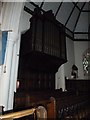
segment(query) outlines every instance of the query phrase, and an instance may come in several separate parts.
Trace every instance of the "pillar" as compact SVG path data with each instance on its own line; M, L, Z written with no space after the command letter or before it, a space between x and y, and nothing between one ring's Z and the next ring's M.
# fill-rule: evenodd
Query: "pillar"
M19 27L21 12L23 9L23 2L5 2L7 3L3 3L2 14L3 20L1 24L1 30L4 31L8 31L7 45L6 48L5 59L4 64L0 67L2 68L0 80L0 106L4 106L4 111L10 110L13 109L14 92L16 88L17 73L18 67L18 61L19 55L18 57L20 45L20 36Z

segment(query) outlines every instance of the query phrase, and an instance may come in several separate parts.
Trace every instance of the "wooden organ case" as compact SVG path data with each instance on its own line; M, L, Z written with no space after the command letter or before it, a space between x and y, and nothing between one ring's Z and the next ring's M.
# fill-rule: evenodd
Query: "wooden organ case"
M33 15L30 19L30 29L25 32L21 37L21 38L20 57L19 62L18 79L20 80L20 87L17 92L16 94L28 92L39 91L50 91L55 90L55 74L60 66L61 65L67 61L66 56L66 41L65 30L64 26L59 23L55 18L51 10L44 13L43 14L36 8Z

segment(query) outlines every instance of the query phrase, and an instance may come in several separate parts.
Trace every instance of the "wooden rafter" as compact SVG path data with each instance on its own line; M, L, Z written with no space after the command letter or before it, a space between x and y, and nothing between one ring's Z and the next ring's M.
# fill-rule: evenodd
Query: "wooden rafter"
M28 2L31 4L37 8L39 8L42 12L46 12L45 11L33 2Z
M28 8L29 7L24 6L24 11L25 11L30 14L33 15L33 11Z
M81 42L86 41L90 41L90 39L74 39L74 41L83 41Z
M76 8L80 11L81 10L77 5L75 2L72 2Z
M74 32L74 34L90 34L90 32Z
M65 24L65 26L66 26L73 12L75 8L77 3L75 3L73 8L72 9L72 10Z
M44 4L44 1L46 0L43 0L43 1L40 6L40 8L42 8Z
M90 12L90 10L82 10L82 12Z
M61 7L63 2L60 2L60 4L55 14L55 18L56 17Z

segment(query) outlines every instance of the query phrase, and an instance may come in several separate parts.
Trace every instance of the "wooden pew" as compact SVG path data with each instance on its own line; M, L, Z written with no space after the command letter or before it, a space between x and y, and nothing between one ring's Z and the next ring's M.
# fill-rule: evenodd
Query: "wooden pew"
M68 118L68 119L71 118L75 119L79 119L83 118L87 116L87 114L89 114L89 111L90 107L89 102L88 95L77 95L79 96L75 95L71 95L73 96L68 96L67 98L67 96L63 98L56 98L56 106L57 114L57 118L63 119ZM87 112L88 110L88 113Z
M23 94L21 98L15 97L17 98L15 102L17 102L14 104L18 105L14 107L17 107L13 109L15 109L19 107L21 108L26 106L29 107L27 106L31 106L35 107L34 106L38 107L40 104L40 106L44 106L46 108L48 116L48 118L53 118L55 119L63 117L61 118L63 119L70 118L70 120L73 116L73 119L77 119L81 118L80 119L89 114L89 107L90 109L89 100L90 100L89 95L85 93L83 94L78 94L71 92L62 92L56 91L58 92L54 91L53 93L53 90L51 94L51 92L43 92L37 93L37 92L33 94L34 93L30 94L25 94L25 97ZM22 104L23 102L24 100L24 104ZM21 99L22 101L22 102L20 101Z

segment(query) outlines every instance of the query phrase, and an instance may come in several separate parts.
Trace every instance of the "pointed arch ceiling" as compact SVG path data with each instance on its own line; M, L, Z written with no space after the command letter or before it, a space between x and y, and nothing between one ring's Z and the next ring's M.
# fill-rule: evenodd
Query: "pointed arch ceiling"
M25 6L29 8L32 11L34 11L35 6L36 7L40 7L41 10L44 11L52 10L54 15L59 22L61 23L67 28L74 33L80 33L84 32L85 33L83 34L88 33L89 26L90 22L89 13L90 15L90 6L89 8L90 3L88 2L45 2L45 0L44 1L43 3L43 0L40 1L42 2L26 2ZM86 39L87 37L89 35L86 35Z

